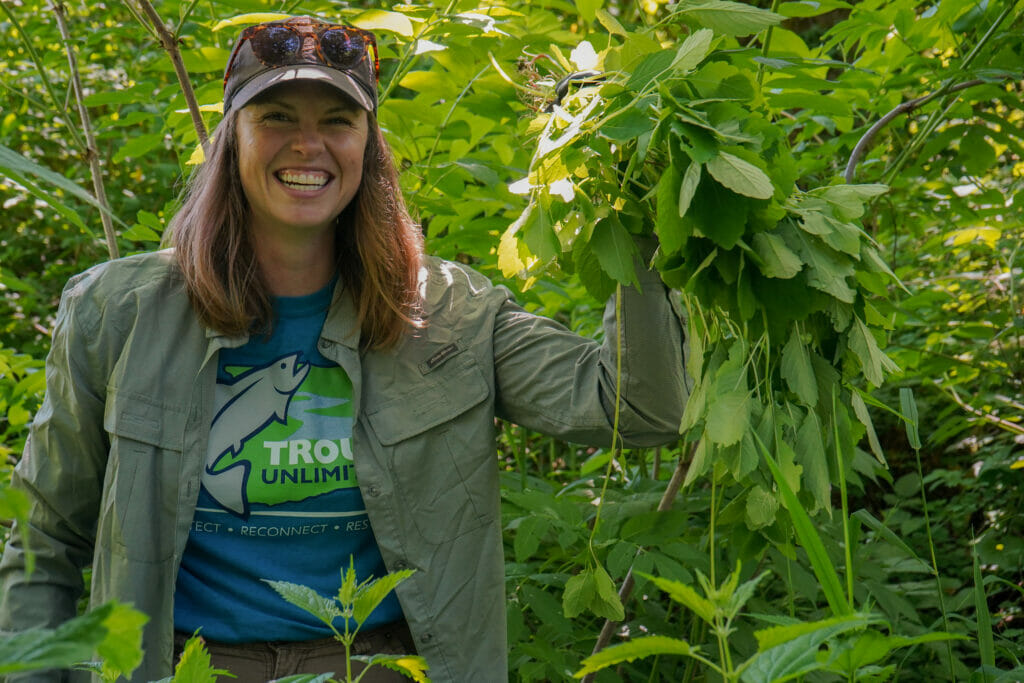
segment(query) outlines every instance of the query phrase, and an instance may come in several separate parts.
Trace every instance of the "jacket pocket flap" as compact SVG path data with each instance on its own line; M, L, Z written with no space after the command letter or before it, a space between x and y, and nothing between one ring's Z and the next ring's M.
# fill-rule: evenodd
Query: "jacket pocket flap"
M489 393L489 388L475 362L470 360L450 368L447 364L430 375L430 379L425 386L386 402L367 412L367 418L382 445L389 446L450 421L484 401Z
M108 433L161 448L180 451L182 447L185 423L187 416L185 409L179 406L169 405L154 400L148 396L118 390L108 386L107 400L104 415L104 428Z

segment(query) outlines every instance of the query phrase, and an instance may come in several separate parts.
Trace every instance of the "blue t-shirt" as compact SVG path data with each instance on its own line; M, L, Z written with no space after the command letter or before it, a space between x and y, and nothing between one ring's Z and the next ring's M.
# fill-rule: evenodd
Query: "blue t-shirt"
M353 557L359 581L386 573L358 487L351 444L352 420L352 383L343 369L318 353L316 344L332 298L333 284L309 296L276 298L274 302L276 322L272 337L254 335L243 347L220 350L213 419L198 504L177 580L174 612L175 630L191 633L200 628L203 636L220 642L295 641L315 639L333 635L324 623L282 599L263 579L285 581L309 586L325 597L337 595L342 571ZM394 592L372 614L362 629L374 628L403 618Z

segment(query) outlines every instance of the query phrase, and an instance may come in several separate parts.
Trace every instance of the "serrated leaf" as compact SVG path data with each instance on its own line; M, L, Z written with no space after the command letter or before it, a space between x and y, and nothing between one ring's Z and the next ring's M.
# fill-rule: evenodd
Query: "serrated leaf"
M600 263L603 270L618 283L625 285L637 283L635 268L637 251L632 238L623 226L615 213L599 220L595 226L589 243Z
M639 659L663 654L688 656L699 652L698 648L693 648L685 641L664 636L653 635L636 638L627 642L608 647L595 654L590 656L583 660L583 667L574 674L574 678L582 678L587 675L621 663L634 661Z
M216 683L218 677L228 675L228 671L212 668L211 657L202 640L197 636L193 636L187 640L181 656L175 667L174 676L172 680L176 683Z
M712 442L722 446L738 443L747 429L749 422L749 393L744 389L716 396L711 404L706 421L705 433Z
M782 233L788 245L796 251L805 263L808 284L847 304L852 304L856 298L856 292L847 281L847 277L853 276L855 271L852 261L846 256L835 251L815 238L797 230L789 230Z
M725 151L720 151L716 156L707 161L706 166L709 173L722 185L736 193L756 199L770 199L774 193L774 188L769 177L764 171L747 161Z
M685 3L678 13L693 17L702 25L712 29L716 33L734 36L748 35L778 24L785 18L781 15L745 4L723 0L705 0L699 3Z
M789 387L799 398L804 405L812 407L817 406L818 396L817 382L807 350L800 338L798 330L794 325L789 339L783 349L780 372Z
M782 237L768 232L759 232L753 236L753 248L762 262L759 267L763 275L770 278L789 279L795 276L803 267L803 262L793 251L789 249Z
M849 331L849 347L860 361L865 378L875 386L880 386L884 379L884 372L895 372L899 370L898 366L881 350L869 328L861 321L859 317L855 317Z
M336 618L343 615L335 599L319 595L314 589L302 585L283 581L273 581L264 579L263 581L271 586L284 600L316 617L325 624L331 625Z
M113 603L108 603L90 612L66 622L56 629L38 629L20 632L0 639L0 675L23 671L34 671L48 669L66 669L80 662L92 659L97 646L101 643L107 633L102 623L114 609Z
M628 36L628 33L617 19L606 10L602 9L598 9L595 13L595 17L608 32L613 35L618 35L624 37Z
M773 627L756 631L754 635L758 643L758 650L763 652L792 641L800 637L815 634L834 634L833 628L842 627L857 628L878 621L877 617L857 613L838 617L812 622L802 622L790 625ZM826 636L821 642L823 642L830 636Z
M572 619L579 615L590 606L597 591L596 583L592 568L587 568L572 577L566 582L563 594L563 611L566 618Z
M651 582L670 597L674 601L679 603L686 607L703 620L710 625L714 625L715 613L715 606L711 601L701 596L691 587L684 583L660 577L656 577L641 573L639 575Z
M605 569L598 564L594 569L594 575L596 590L596 597L590 609L598 616L617 622L624 620L624 608L613 581Z
M372 613L394 588L414 574L415 570L408 569L389 573L370 582L360 587L353 602L353 618L357 626L361 626Z
M426 676L429 666L425 658L417 655L399 655L377 654L368 659L368 665L379 665L402 674L418 683L430 683L430 679Z
M365 11L348 22L360 28L371 31L385 30L395 33L405 38L411 38L414 34L413 24L406 15L397 12L375 9Z
M522 519L515 531L514 544L514 553L516 562L526 562L538 549L542 539L551 528L551 520L540 516L532 515Z
M759 485L748 491L745 508L745 515L748 528L754 530L769 526L774 523L779 507L778 499L771 493Z
M678 72L685 74L691 71L706 58L711 49L714 33L709 29L700 29L687 37L677 52L671 66Z

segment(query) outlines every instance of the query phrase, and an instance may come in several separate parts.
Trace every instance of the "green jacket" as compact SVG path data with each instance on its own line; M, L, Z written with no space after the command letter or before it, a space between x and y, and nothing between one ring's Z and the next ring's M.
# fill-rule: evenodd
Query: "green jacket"
M389 351L360 351L355 307L344 290L337 293L318 341L321 354L342 366L354 383L353 441L359 485L387 570L419 570L396 590L420 654L427 659L434 682L505 681L507 664L504 574L494 416L574 442L604 446L611 442L616 380L614 310L609 304L604 345L575 335L551 320L524 312L505 289L463 266L426 256L420 277L428 326ZM71 617L83 588L81 568L92 563L91 601L94 606L113 599L133 604L151 617L144 630L144 660L133 681L157 680L172 673L173 591L196 502L211 420L218 349L245 343L245 338L228 338L201 326L191 308L170 250L107 262L73 278L64 291L47 363L47 390L11 485L30 495L30 542L38 560L34 575L25 578L23 532L16 526L0 563L0 629L10 632L33 626L53 626ZM675 438L686 395L681 324L655 274L644 273L644 293L624 290L621 433L627 445L658 445ZM85 680L84 675L52 673L23 680Z

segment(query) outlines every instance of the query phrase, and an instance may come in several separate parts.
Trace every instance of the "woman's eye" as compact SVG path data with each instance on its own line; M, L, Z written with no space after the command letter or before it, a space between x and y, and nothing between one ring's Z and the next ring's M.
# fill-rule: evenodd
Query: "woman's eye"
M342 117L333 117L328 120L329 123L333 125L349 125L352 123L348 117Z
M275 111L271 111L263 115L262 120L265 121L288 121L289 119L288 115L283 112Z

